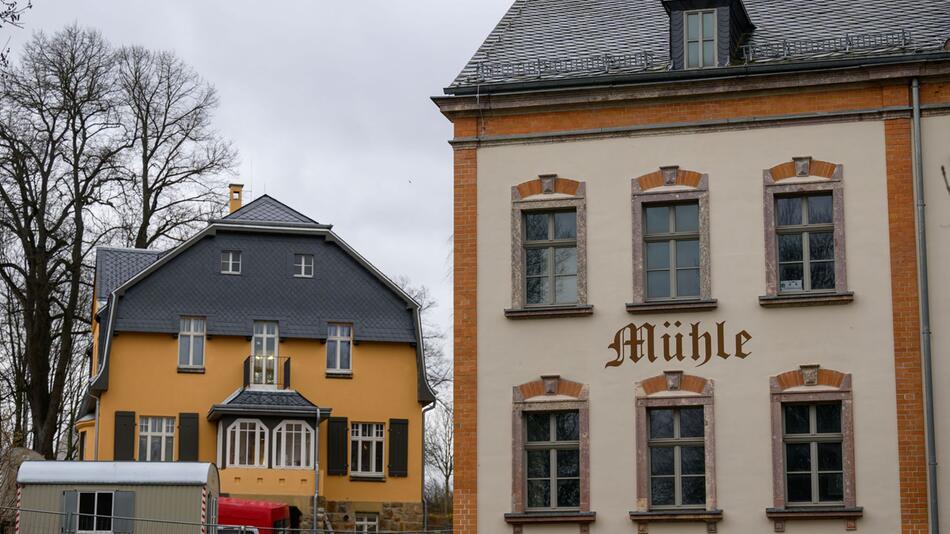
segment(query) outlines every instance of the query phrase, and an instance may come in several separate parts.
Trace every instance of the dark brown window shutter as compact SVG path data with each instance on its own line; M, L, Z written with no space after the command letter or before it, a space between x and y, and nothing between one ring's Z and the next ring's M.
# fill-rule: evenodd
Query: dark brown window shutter
M389 476L394 477L408 477L408 420L404 419L390 419L389 424Z
M135 419L135 412L121 411L116 411L115 416L114 443L114 461L134 461L134 456L135 430L136 430Z
M348 455L348 418L332 417L328 421L328 433L327 444L328 448L327 457L327 474L338 476L346 475L348 471L347 459Z
M179 449L178 460L186 462L194 462L198 461L198 413L179 413Z

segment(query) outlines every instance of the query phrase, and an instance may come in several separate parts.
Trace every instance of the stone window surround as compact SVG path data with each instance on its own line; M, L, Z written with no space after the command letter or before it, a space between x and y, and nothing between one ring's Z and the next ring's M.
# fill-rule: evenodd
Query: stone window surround
M708 533L716 533L718 523L724 515L718 507L716 493L714 401L714 385L712 380L685 374L681 371L665 371L664 374L645 379L636 384L636 454L637 510L629 512L630 518L638 525L638 534L646 534L650 522L705 522ZM648 469L648 410L653 408L697 407L704 407L704 434L706 505L705 509L692 508L651 510L648 499L650 479Z
M784 532L786 520L803 520L844 519L846 531L856 530L856 520L863 515L863 508L856 506L852 384L851 375L828 369L822 369L816 364L806 364L795 370L770 377L773 483L773 507L766 509L766 516L773 520L774 532ZM842 451L844 497L842 506L810 505L786 506L784 444L782 407L784 403L808 403L837 401L841 403Z
M512 303L510 309L505 310L505 316L511 319L520 319L580 316L593 314L593 307L587 303L587 237L586 214L586 183L559 177L555 174L542 174L537 178L512 187L511 192L512 209L511 220L512 268ZM577 222L577 303L568 305L527 306L525 302L523 234L523 217L525 212L545 210L572 209L576 210Z
M647 313L684 310L697 311L716 309L717 301L711 297L711 261L710 256L708 175L681 169L677 166L665 166L656 171L631 180L633 279L633 300L625 306L629 313ZM644 205L663 204L694 200L698 202L700 254L700 294L698 298L686 298L651 300L646 299L644 255L644 230L643 213Z
M831 304L846 304L853 301L853 293L848 291L846 273L843 165L816 160L809 156L801 156L763 171L763 196L765 241L766 294L759 297L759 303L764 307L780 307ZM775 210L775 197L784 194L808 194L831 191L833 198L833 215L835 250L835 290L828 292L812 292L797 294L780 294L778 290L778 267Z
M512 512L505 515L505 521L513 526L513 534L522 534L523 524L540 524L544 523L577 524L580 534L588 534L590 524L596 519L596 513L590 510L590 478L589 393L586 385L563 379L558 375L543 375L540 379L513 387L512 422ZM579 511L525 512L525 488L524 419L526 412L577 411L579 420L580 500Z

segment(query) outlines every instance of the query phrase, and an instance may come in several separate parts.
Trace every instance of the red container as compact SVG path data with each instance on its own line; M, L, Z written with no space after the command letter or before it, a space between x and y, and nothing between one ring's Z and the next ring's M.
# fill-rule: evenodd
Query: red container
M228 525L258 527L260 534L282 534L290 525L290 513L288 504L263 501L258 501L221 497L218 501L218 524L223 525Z

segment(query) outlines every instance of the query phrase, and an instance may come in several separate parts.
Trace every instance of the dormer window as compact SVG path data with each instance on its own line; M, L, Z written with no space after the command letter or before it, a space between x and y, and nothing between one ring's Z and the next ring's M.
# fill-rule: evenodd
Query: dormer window
M717 19L715 10L705 10L703 11L688 11L683 13L685 29L685 66L689 69L693 69L713 67L717 66Z

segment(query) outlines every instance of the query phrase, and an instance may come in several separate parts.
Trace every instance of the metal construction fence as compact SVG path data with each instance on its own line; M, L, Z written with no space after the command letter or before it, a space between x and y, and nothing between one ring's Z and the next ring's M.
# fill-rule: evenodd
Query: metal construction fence
M1 510L16 511L15 532L19 534L53 534L58 533L73 534L87 530L78 530L79 519L83 518L96 522L102 521L108 524L108 528L98 528L106 525L98 522L93 531L111 532L115 534L129 534L141 532L146 525L159 532L173 534L251 534L261 530L274 534L361 534L369 532L380 534L445 534L453 531L449 529L403 530L398 531L382 530L360 530L312 527L308 528L286 528L263 529L244 525L226 525L151 518L128 517L71 513L59 511L34 509L19 507L0 507ZM33 518L28 527L21 525L21 519L28 516ZM121 523L130 525L130 529L115 530L114 525Z

